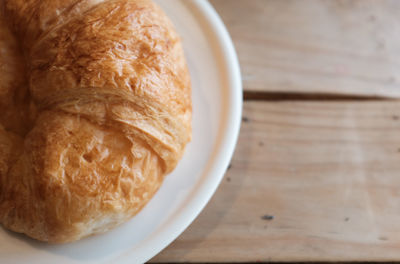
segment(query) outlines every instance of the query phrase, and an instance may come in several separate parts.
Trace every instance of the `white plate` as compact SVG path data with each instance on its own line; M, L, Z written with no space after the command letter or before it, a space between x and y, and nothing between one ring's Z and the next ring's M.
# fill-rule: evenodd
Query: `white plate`
M36 263L41 264L52 263L142 263L154 256L175 239L195 218L206 205L223 177L232 155L239 131L242 105L242 90L239 66L231 40L221 20L208 2L203 0L172 0L166 1L158 0L158 2L173 21L183 39L185 51L191 73L193 89L193 139L187 148L183 159L173 173L168 176L159 191L144 209L129 222L108 233L88 238L75 243L64 245L47 245L7 231L0 227L0 263Z

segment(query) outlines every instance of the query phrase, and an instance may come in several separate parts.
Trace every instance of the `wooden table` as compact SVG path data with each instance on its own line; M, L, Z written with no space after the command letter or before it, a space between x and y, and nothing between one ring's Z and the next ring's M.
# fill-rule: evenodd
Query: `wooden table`
M224 20L236 46L242 69L245 102L240 138L231 164L220 187L206 208L188 229L172 244L152 260L152 262L243 262L266 261L345 261L400 260L400 102L395 99L400 97L400 1L376 1L372 0L330 1L308 0L303 1L261 0L238 1L234 0L213 0L211 2Z

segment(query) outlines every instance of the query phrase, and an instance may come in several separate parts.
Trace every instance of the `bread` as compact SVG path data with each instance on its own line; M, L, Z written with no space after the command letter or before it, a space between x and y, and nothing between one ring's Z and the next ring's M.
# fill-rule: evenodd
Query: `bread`
M4 14L0 23L0 110L11 112L1 119L0 134L0 222L4 227L42 241L61 243L75 241L87 236L105 232L126 221L140 211L159 188L165 176L173 170L182 156L186 145L191 139L191 92L190 79L180 39L169 20L159 7L149 0L4 0L3 5Z

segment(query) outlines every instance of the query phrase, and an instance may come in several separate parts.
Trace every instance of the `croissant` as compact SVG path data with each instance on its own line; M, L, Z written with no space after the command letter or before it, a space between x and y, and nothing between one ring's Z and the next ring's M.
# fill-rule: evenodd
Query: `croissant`
M180 39L171 22L159 7L149 0L1 0L2 12L0 23L0 109L3 114L0 120L0 222L4 227L42 241L61 243L75 241L90 235L106 232L131 218L142 209L159 188L165 176L173 170L182 156L186 145L191 139L191 119L192 111L190 78Z

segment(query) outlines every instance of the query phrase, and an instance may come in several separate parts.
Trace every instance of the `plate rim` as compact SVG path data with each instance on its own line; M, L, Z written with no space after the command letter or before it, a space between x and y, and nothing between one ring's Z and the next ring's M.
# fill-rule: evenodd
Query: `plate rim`
M223 116L227 119L225 126L219 136L220 140L218 141L215 155L209 172L200 185L194 192L190 200L186 201L186 206L162 229L160 233L151 238L146 239L138 246L121 256L117 257L116 261L133 260L139 263L144 263L154 257L170 244L194 221L210 200L217 189L224 176L233 155L239 135L242 114L243 96L242 80L239 62L232 40L222 20L212 5L206 0L180 0L184 5L192 7L203 18L202 22L206 24L209 30L208 35L212 35L215 41L214 46L218 46L220 52L220 61L224 62L225 79L226 85L225 89L230 92L227 98ZM140 255L134 255L139 251Z

